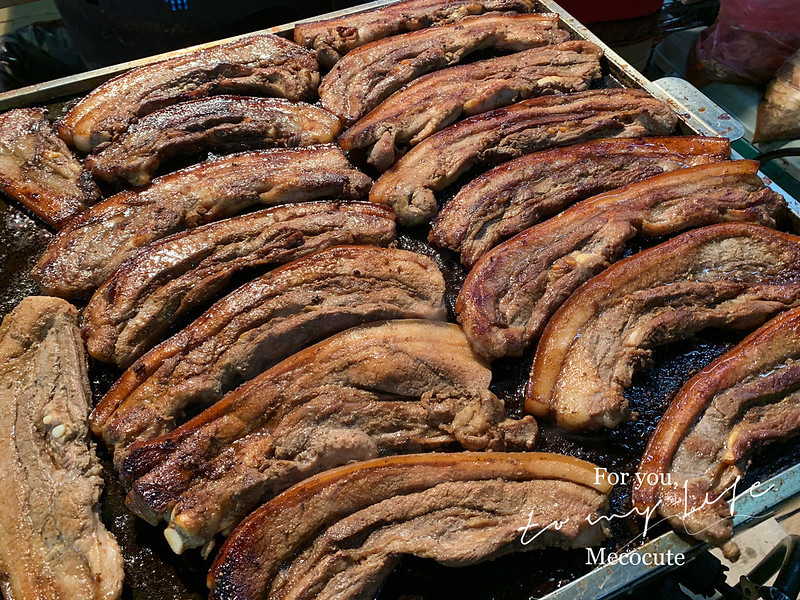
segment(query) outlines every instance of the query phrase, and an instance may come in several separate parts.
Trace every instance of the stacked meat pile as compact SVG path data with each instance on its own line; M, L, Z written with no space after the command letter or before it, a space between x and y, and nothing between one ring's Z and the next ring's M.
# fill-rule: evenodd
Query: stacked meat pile
M176 553L196 547L209 554L219 533L229 536L209 576L212 598L370 598L403 553L460 566L535 547L576 548L603 542L609 487L595 466L565 456L535 453L538 416L570 429L613 427L629 417L623 391L657 346L718 326L750 330L800 303L800 239L774 230L786 203L762 182L752 161L730 161L726 139L675 136L677 116L663 103L633 89L592 89L603 73L602 49L589 42L571 40L555 15L535 14L530 0L411 0L345 18L297 26L294 42L268 34L250 36L129 71L95 89L52 126L44 110L26 109L0 115L2 189L59 229L32 273L44 293L84 303L82 335L90 356L126 370L78 428L87 426L110 448L132 512L153 524L166 523L165 536ZM642 469L676 470L707 492L720 488L758 443L795 433L800 420L764 435L754 412L774 410L759 404L726 420L686 418L682 431L658 433ZM536 351L524 418L512 419L492 389L491 360ZM397 246L398 228L422 225L433 244L458 254L470 273L449 314L445 278L435 260ZM741 353L795 331L786 318L747 339ZM744 393L745 384L727 379L691 406L695 416L725 393ZM692 435L719 436L731 434L711 455L693 461ZM632 237L680 236L620 261ZM795 386L770 386L776 412L790 412ZM780 352L758 368L791 367L792 356ZM654 503L675 490L643 490L641 503ZM728 526L704 533L719 544L731 537ZM89 385L77 362L67 374ZM672 519L679 517L667 501L661 509ZM537 541L522 544L521 530Z

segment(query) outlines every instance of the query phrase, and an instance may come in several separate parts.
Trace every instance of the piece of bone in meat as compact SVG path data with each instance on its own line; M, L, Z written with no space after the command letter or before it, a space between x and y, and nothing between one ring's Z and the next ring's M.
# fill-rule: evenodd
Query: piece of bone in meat
M575 203L597 194L628 185L664 172L727 159L730 154L730 142L725 138L694 136L674 136L664 138L606 139L529 154L499 165L466 185L443 207L432 224L430 240L440 246L460 253L462 263L472 268L481 256L498 244Z
M386 245L395 239L394 216L388 208L367 203L314 202L275 207L187 230L149 245L120 266L92 297L84 313L83 330L91 356L125 367L155 345L181 316L193 308L201 307L223 290L233 276L246 269L281 264L332 246L346 244L369 245Z
M557 15L547 14L491 14L467 18L454 24L434 27L381 39L351 51L324 76L318 90L323 106L338 116L348 125L353 124L393 93L422 75L462 62L472 54L489 49L504 52L514 52L567 41L570 36L566 30L558 29L559 19Z
M744 475L751 454L763 445L786 439L800 432L800 309L793 309L778 315L746 338L742 342L692 377L675 397L651 437L640 465L632 498L640 510L658 506L658 513L667 518L677 531L684 531L701 540L723 545L724 550L735 553L736 549L728 543L734 531L727 500L732 485Z
M80 163L67 146L56 134L44 110L37 108L13 109L0 115L0 190L11 198L15 199L52 226L58 228L99 198L99 191L89 175L84 172Z
M156 110L181 102L214 94L234 94L272 96L295 100L307 100L313 96L319 83L318 64L313 53L290 41L272 34L254 34L229 42L188 52L181 52L179 56L132 69L104 83L79 101L58 123L59 134L64 141L83 152L89 152L102 143L110 141L128 128L131 122Z
M149 182L162 164L169 158L196 155L206 151L222 154L278 147L301 147L333 142L341 127L339 119L325 109L301 102L292 102L284 99L221 95L184 102L161 109L140 118L115 140L98 148L86 160L86 166L97 177L111 183L141 186Z
M77 310L65 301L48 297L27 297L5 318L0 328L0 406L4 417L0 421L0 474L4 488L0 500L0 588L6 599L26 599L115 600L122 593L123 561L119 545L100 520L99 502L103 484L100 465L90 438L87 420L91 402L86 356L80 336Z
M238 154L212 160L157 178L143 189L125 191L97 204L69 222L50 243L32 272L32 277L47 294L70 298L88 296L126 260L144 246L184 229L227 218L254 206L283 204L330 198L357 199L367 195L372 180L353 167L338 147L330 145L305 148L264 150Z
M653 348L667 343L684 340L709 327L746 330L754 329L776 314L800 304L800 238L759 225L740 223L727 223L693 230L617 263L582 286L552 317L539 342L526 394L526 410L542 416L554 416L561 426L571 429L613 427L628 416L627 401L623 394L635 372L648 365Z
M93 412L91 426L111 446L124 448L134 441L154 437L178 426L184 410L210 406L225 394L292 354L339 331L368 322L398 318L420 318L443 320L447 317L444 302L445 284L442 274L430 258L409 251L361 246L337 246L294 261L242 286L215 304L195 322L133 363L107 393Z
M532 97L556 93L579 92L587 89L591 81L600 77L602 50L594 43L582 41L569 41L557 45L544 47L448 68L425 75L391 96L345 131L339 138L339 144L346 151L366 154L367 162L380 171L385 171L407 150L462 117L482 113Z
M343 571L327 560L312 563L322 566L313 579L324 590L329 582L355 573L362 582L350 588L364 593L357 597L368 597L388 573L396 555L407 553L432 558L453 566L470 564L517 549L526 541L526 548L552 545L563 548L594 545L607 535L600 524L589 525L588 516L596 518L605 513L609 486L604 471L587 462L553 453L483 454L462 452L454 454L431 454L390 457L350 465L322 473L291 488L254 512L233 532L217 556L207 578L212 600L251 600L282 597L309 579L284 576L300 567L298 559L313 554L322 558L343 539L345 527L352 524L352 534L362 533L361 542L348 545L357 554L374 557L360 570L343 547ZM559 531L541 533L532 544L529 539L554 520L570 520ZM514 533L500 525L514 512L522 522ZM502 508L503 498L513 499L525 506ZM524 541L519 538L529 521L533 523ZM388 566L378 573L369 568L377 564ZM524 490L525 501L517 495Z
M677 116L665 103L651 98L640 90L606 89L543 97L528 100L466 119L434 134L418 144L379 178L370 192L371 201L392 206L401 225L416 225L427 223L437 212L437 195L475 167L494 165L535 151L609 137L638 137L669 134L677 123Z
M485 357L518 356L538 338L553 313L583 283L620 258L626 247L626 242L638 234L657 236L673 234L688 228L728 221L754 222L772 226L785 207L784 198L766 186L758 174L758 163L753 160L714 163L670 172L582 201L562 213L519 234L486 254L471 271L459 295L456 310L473 347Z
M331 67L347 52L370 42L405 32L414 31L433 26L455 23L468 17L494 11L524 13L535 12L532 0L407 0L376 9L323 21L296 24L294 32L294 40L303 46L315 50L320 64L325 67Z

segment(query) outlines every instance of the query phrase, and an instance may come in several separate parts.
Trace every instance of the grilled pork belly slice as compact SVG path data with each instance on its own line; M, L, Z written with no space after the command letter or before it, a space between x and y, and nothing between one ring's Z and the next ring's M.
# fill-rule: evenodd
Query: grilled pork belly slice
M446 319L444 302L445 284L442 275L431 259L408 251L354 246L338 246L292 262L241 287L218 302L190 326L158 346L131 365L94 410L91 423L93 430L111 446L123 449L135 440L154 437L175 428L186 408L205 407L220 399L224 394L304 347L345 329L372 321L400 318ZM346 218L353 218L353 211L342 211Z
M101 152L87 156L86 165L97 177L112 183L128 183L137 187L148 183L163 162L172 157L197 154L207 150L223 153L278 147L299 147L333 142L341 126L338 118L324 109L301 102L291 102L283 99L236 96L215 96L185 102L156 111L139 119L114 141L100 148Z
M373 41L401 33L418 30L433 26L454 23L473 15L494 11L529 13L535 11L532 0L407 0L384 7L352 15L322 21L296 24L293 37L297 43L314 50L321 65L330 68L347 52Z
M84 313L83 329L89 353L98 359L125 367L155 345L167 330L188 310L201 306L223 289L232 276L244 269L287 262L332 246L344 244L365 244L386 245L395 239L394 216L388 208L367 203L316 202L275 207L187 230L149 245L120 266L92 297Z
M650 440L639 469L642 480L634 487L633 498L640 510L657 507L659 514L668 518L677 531L685 531L699 539L722 545L730 540L733 530L729 508L725 498L730 496L733 484L744 475L752 452L767 443L788 438L800 432L800 309L793 309L780 314L694 376L675 397ZM736 552L732 544L725 549Z
M385 171L408 149L465 115L478 114L534 96L586 90L590 82L601 75L600 59L603 51L591 42L569 41L561 44L528 50L518 53L449 68L426 75L394 94L344 132L339 139L340 146L346 151L364 151L370 164L380 171Z
M455 24L430 28L382 39L353 50L340 60L322 80L319 91L323 105L350 126L365 115L393 93L422 75L459 63L473 53L489 49L514 52L567 41L570 33L558 28L559 20L558 15L542 14L490 14L466 19Z
M168 537L175 549L204 545L215 533L229 527L259 502L313 473L355 460L425 449L446 449L456 444L471 450L533 449L538 428L532 418L507 420L502 402L488 390L492 372L471 350L459 326L436 321L400 320L360 326L335 335L292 356L233 391L197 417L165 436L133 444L121 468L122 479L133 484L127 503L134 512L154 523L163 518L170 522Z
M629 415L623 391L630 386L633 373L648 364L653 348L668 343L683 340L706 328L754 329L779 312L800 304L800 238L755 224L730 223L710 226L688 232L660 245L621 261L585 284L555 313L544 332L538 346L527 390L526 409L538 415L553 415L561 426L569 429L613 427Z
M50 225L58 228L99 198L99 191L65 143L57 136L44 110L36 108L14 109L0 115L0 191L20 202Z
M780 195L766 187L758 175L758 163L753 160L715 163L670 172L582 201L560 214L523 232L486 254L471 271L459 295L456 310L473 347L481 354L492 359L510 355L517 356L538 339L548 320L563 302L583 283L606 268L624 253L626 242L638 234L657 236L673 234L688 228L728 221L750 221L773 226L775 216L785 208L785 202Z
M488 251L501 242L562 210L571 204L597 194L621 187L664 172L726 159L730 154L730 142L725 138L688 136L680 137L597 140L583 144L529 154L500 165L463 187L442 209L432 224L430 239L438 245L460 253L462 263L471 268Z
M123 192L96 205L71 221L51 242L31 274L41 288L49 294L65 297L86 297L101 284L127 259L144 246L181 230L226 218L256 205L273 205L327 198L356 199L366 195L372 182L369 177L352 167L342 152L333 145L296 149L255 151L212 160L158 178L141 190Z
M465 566L515 551L552 546L566 548L597 545L607 534L597 521L607 510L609 486L602 470L582 460L550 453L485 454L467 453L399 456L350 465L322 473L287 490L254 512L233 532L217 556L207 578L212 600L257 600L290 597L371 598L402 553L431 558L450 566ZM566 521L562 527L543 529L555 521Z
M122 556L116 541L100 521L98 504L103 484L100 465L90 441L87 420L91 399L85 354L77 325L78 311L64 300L44 297L27 297L6 317L0 327L0 405L3 417L0 421L0 475L4 489L0 499L0 588L7 599L29 599L112 600L120 596L124 574Z
M677 122L677 117L667 105L638 90L607 89L532 99L472 117L440 131L418 144L377 180L370 193L371 201L393 206L399 222L404 225L416 225L428 222L437 212L436 195L474 167L489 166L532 152L556 146L568 145L603 137L637 137L669 134Z
M313 53L281 37L269 34L259 34L244 37L234 41L185 53L175 57L133 69L101 85L76 104L59 122L58 130L62 139L83 152L89 152L102 143L107 142L126 130L131 122L156 110L181 102L214 94L239 94L273 96L294 100L305 100L312 97L319 83L318 65Z

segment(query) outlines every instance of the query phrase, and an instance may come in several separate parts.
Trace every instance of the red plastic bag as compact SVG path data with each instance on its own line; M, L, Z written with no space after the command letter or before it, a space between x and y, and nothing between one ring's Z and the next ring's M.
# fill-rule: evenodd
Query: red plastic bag
M721 0L719 16L714 24L703 32L689 56L687 64L688 79L698 87L714 81L742 84L762 84L770 80L776 71L800 46L800 0Z

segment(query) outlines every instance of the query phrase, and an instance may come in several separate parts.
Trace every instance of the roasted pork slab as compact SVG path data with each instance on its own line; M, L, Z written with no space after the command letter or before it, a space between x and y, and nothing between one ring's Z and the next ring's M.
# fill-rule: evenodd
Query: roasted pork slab
M779 194L766 187L758 175L758 163L753 160L715 163L670 172L582 201L560 214L523 232L486 254L471 271L459 295L456 310L473 347L485 357L518 356L539 337L551 316L578 287L621 257L629 240L638 234L657 236L673 234L688 228L728 221L749 221L774 226L776 216L785 208L785 202Z
M254 267L281 264L332 246L344 244L386 245L395 239L394 215L385 207L364 203L317 202L275 207L187 230L149 245L120 266L92 297L84 313L83 329L90 355L126 367L157 343L168 329L187 311L202 306L217 295L237 272Z
M313 53L281 37L269 34L258 34L215 46L181 54L173 58L133 69L101 85L76 104L59 122L59 133L63 140L83 152L89 152L102 143L109 141L126 130L133 120L170 105L212 94L247 94L282 97L291 100L304 100L312 97L319 83L318 65Z
M793 309L780 314L694 376L675 397L651 438L642 460L633 497L639 510L655 509L679 531L684 531L702 540L725 545L734 532L727 500L735 491L732 486L744 475L751 453L767 443L783 440L800 432L800 309ZM731 543L724 547L729 553L737 551Z
M293 355L232 392L210 408L166 436L133 445L121 468L121 476L133 485L127 504L135 513L153 522L163 518L169 521L168 538L176 551L205 544L216 532L229 528L260 502L316 472L352 461L390 454L449 448L457 444L472 450L532 449L538 431L533 419L507 420L502 402L488 390L492 372L472 352L458 325L434 321L402 320L365 325L345 331Z
M538 415L555 417L560 425L568 429L613 427L628 416L627 401L623 394L636 370L648 365L654 347L688 338L707 327L752 330L777 313L800 304L800 238L759 225L732 223L709 226L688 232L618 263L585 284L556 312L544 332L538 346L527 391L525 409Z
M726 159L730 154L730 142L724 138L692 136L662 138L606 139L529 154L502 164L464 186L441 210L432 224L430 239L438 245L460 253L462 263L471 268L487 252L496 245L562 210L572 204L597 194L621 187L664 172Z
M259 204L273 205L329 198L356 199L366 195L372 182L369 177L352 167L341 151L335 146L328 145L299 149L254 151L213 160L158 178L142 190L122 192L96 205L71 221L51 242L31 274L45 292L62 297L84 297L89 295L113 273L115 269L144 246L181 230L226 218Z
M80 338L77 310L65 301L46 297L27 297L3 321L0 331L0 464L3 492L0 496L0 589L7 600L27 599L114 600L121 594L123 578L122 556L116 541L100 520L99 503L102 486L101 467L89 437L87 421L91 400L85 352Z
M491 49L504 52L517 51L568 41L569 33L558 28L559 20L555 14L488 14L481 16L467 18L454 24L434 27L381 39L351 51L335 65L323 79L319 88L319 95L324 106L350 125L365 115L393 93L420 76L461 62L474 53Z
M94 175L108 182L140 186L148 183L164 161L173 157L195 155L207 150L220 154L277 147L300 147L333 142L341 127L338 117L321 108L301 102L292 102L282 99L239 96L212 96L169 106L138 119L114 141L98 148L99 152L86 157L86 165Z
M472 15L477 15L492 11L527 13L535 11L533 3L529 0L408 0L380 8L339 18L295 25L294 38L297 43L315 50L320 63L326 67L330 67L349 51L370 42L405 32L414 31L433 26L454 23Z
M83 171L81 164L66 145L56 134L44 110L36 108L10 110L0 116L0 191L20 202L50 225L60 227L68 220L99 198L99 191L89 175Z
M345 151L358 151L366 154L367 162L380 171L385 171L408 149L462 117L481 113L535 96L586 90L592 80L601 76L600 58L603 52L596 44L583 41L569 41L561 44L528 50L513 54L448 68L425 75L391 96L362 118L340 136L339 143Z
M441 273L431 259L408 251L358 246L338 246L292 262L241 287L214 305L193 324L155 348L132 365L92 412L92 429L110 445L122 450L133 442L165 433L178 425L185 410L208 406L236 387L304 347L345 329L372 321L400 318L446 319L444 302L445 284Z
M402 553L431 558L449 566L465 566L512 552L550 546L568 548L596 545L606 537L599 518L607 509L608 486L603 470L581 460L550 453L500 454L459 453L416 455L378 459L335 469L306 480L265 504L244 521L226 541L209 573L208 582L212 600L261 600L267 598L372 598ZM559 527L550 527L555 522L565 522Z
M605 137L637 137L669 134L677 122L677 117L667 105L638 90L608 89L532 99L472 117L438 132L417 145L377 180L370 193L370 199L374 202L393 206L401 225L416 225L428 222L437 212L437 194L476 166L489 166L532 152L556 146L563 146Z

